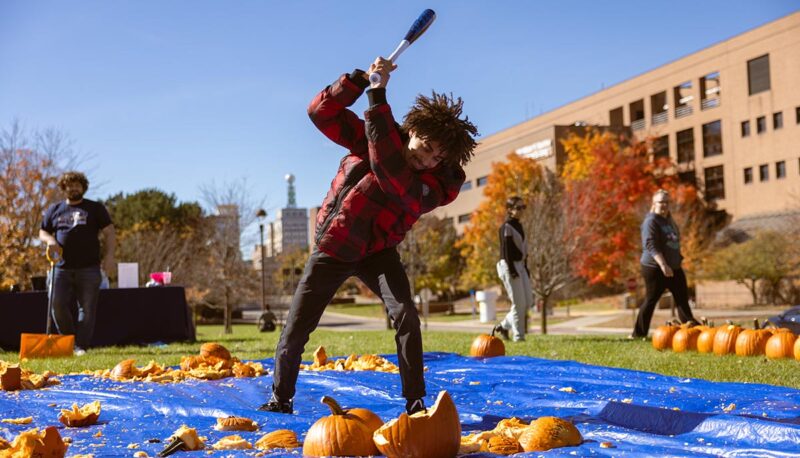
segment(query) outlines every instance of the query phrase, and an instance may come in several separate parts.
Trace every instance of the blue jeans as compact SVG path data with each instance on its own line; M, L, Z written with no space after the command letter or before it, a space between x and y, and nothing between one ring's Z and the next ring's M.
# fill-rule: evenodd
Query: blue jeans
M55 282L52 289L53 294L52 303L52 316L58 333L64 335L76 335L76 346L83 348L88 348L92 338L94 330L101 277L100 266L72 269L56 268L54 278L49 280Z

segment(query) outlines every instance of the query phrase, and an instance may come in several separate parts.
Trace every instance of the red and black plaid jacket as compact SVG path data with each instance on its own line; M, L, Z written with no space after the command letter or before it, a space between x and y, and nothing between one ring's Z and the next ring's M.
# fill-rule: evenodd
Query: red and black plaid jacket
M349 75L345 74L315 97L308 108L308 114L320 131L333 141L349 150L348 154L342 159L336 176L318 214L316 225L316 243L321 251L342 261L355 261L384 249L398 245L420 216L452 201L456 198L465 179L464 171L457 165L441 164L432 170L414 171L406 162L402 153L409 138L395 121L390 108L384 101L374 102L385 97L375 97L363 120L347 108L357 100L368 84L361 71L356 71Z

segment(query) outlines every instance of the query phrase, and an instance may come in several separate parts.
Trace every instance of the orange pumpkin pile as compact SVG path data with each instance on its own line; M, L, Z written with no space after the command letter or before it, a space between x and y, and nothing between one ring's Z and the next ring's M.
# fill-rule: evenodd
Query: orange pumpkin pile
M800 338L787 328L778 328L770 323L760 326L756 318L752 329L746 329L737 324L729 323L715 327L706 323L696 326L687 323L681 325L671 322L659 327L654 331L652 339L653 347L659 350L671 349L676 352L697 351L701 353L714 353L715 355L764 356L771 359L784 358L794 358L800 361Z
M313 363L309 365L301 364L300 366L301 370L320 371L334 370L343 371L372 371L394 373L399 373L399 367L382 357L374 354L366 354L359 356L352 354L345 359L329 360L324 347L320 346L315 350Z
M101 370L88 373L97 377L109 378L119 381L178 382L190 378L206 380L213 380L231 377L255 377L268 373L259 362L243 362L237 358L232 356L225 347L216 343L206 343L201 346L199 355L187 356L182 357L179 370L162 366L152 361L144 367L137 367L133 359L123 360L112 369Z
M13 364L0 359L0 390L6 391L27 390L32 390L60 384L60 381L54 377L54 373L47 371L42 374L37 374L21 368L18 364Z

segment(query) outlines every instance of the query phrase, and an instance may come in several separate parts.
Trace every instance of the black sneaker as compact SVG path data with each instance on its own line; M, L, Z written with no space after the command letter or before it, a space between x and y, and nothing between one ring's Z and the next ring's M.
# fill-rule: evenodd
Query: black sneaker
M406 411L409 416L417 412L423 411L427 411L424 402L423 398L417 398L419 399L407 400L406 405Z
M273 394L270 400L266 403L262 405L258 409L259 411L263 411L279 413L292 414L293 412L293 400L285 401L281 401L276 398L274 394Z
M508 330L503 327L499 324L495 325L492 331L492 335L498 334L499 333L502 337L503 339L507 341L510 339L510 335Z

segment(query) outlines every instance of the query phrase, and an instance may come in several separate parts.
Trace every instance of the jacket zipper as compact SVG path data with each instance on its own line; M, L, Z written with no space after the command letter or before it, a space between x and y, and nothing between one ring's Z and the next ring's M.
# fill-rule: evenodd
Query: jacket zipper
M366 174L369 167L369 160L364 160L354 167L349 175L346 179L341 190L337 195L334 207L323 222L319 230L317 231L316 240L317 245L329 227L333 219L339 211L343 200L350 191Z

